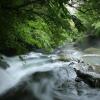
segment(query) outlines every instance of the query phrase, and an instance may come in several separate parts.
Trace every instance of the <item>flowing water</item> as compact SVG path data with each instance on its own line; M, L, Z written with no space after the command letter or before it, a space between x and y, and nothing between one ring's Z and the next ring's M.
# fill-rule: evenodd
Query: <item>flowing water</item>
M4 68L0 68L0 100L14 100L12 99L19 100L99 100L100 96L100 90L91 88L86 84L83 82L75 82L76 74L73 68L76 68L84 71L88 71L88 67L87 63L94 65L99 67L100 63L100 55L98 54L88 54L84 52L83 52L77 48L74 48L73 45L69 44L66 45L56 50L55 51L54 53L50 54L45 54L33 52L31 52L25 55L22 55L13 57L9 57L3 56L2 62L3 61L5 62L10 66L5 69ZM62 57L62 56L66 58L66 61L60 60L63 59L59 57ZM78 60L84 60L85 62L86 63L80 62L79 64ZM93 62L91 59L92 56Z

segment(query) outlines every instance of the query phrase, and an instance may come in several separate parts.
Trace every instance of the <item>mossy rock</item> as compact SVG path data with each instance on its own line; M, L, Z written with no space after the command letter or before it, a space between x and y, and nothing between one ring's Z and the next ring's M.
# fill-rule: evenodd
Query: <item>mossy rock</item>
M67 58L67 55L59 55L58 60L60 61L69 62L71 60L68 56Z

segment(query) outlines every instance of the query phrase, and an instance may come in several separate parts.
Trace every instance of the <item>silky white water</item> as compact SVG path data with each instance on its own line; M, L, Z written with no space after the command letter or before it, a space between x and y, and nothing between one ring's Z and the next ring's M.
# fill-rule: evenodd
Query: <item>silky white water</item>
M13 57L5 57L5 55L3 60L9 64L11 66L5 69L1 68L0 69L0 94L1 96L8 91L11 91L9 90L15 88L13 87L19 88L18 85L19 84L23 83L23 81L27 83L27 88L31 93L36 99L33 100L99 100L100 96L100 92L99 89L93 89L83 82L78 82L80 83L75 82L76 74L73 69L74 68L80 69L86 71L87 71L87 65L83 63L78 63L77 60L80 59L82 60L82 57L88 57L83 53L71 47L68 47L70 48L66 50L67 46L66 48L62 50L58 50L58 53L51 54L47 55L40 53L31 52L31 53L25 55L21 55L21 57L17 56ZM66 61L66 62L57 60L59 59L56 58L59 57L59 51L60 51L70 58L70 61ZM30 100L28 98L30 97L26 96L26 99L24 97L20 100ZM100 60L96 61L99 62L99 61Z

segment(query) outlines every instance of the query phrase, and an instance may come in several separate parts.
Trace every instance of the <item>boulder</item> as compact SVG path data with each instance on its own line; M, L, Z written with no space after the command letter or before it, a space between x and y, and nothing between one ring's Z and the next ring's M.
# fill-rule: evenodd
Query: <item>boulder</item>
M0 96L0 100L37 100L37 98L35 98L31 92L32 91L29 91L26 83L22 83L24 84L19 85L15 87L14 87L5 93L1 95Z
M0 67L4 69L8 68L9 66L7 63L7 62L0 60Z
M76 72L77 76L80 80L79 81L81 80L85 83L91 87L96 88L100 88L100 77L96 77L95 75L95 77L92 75L88 73L83 72L74 68L75 72ZM78 81L78 80L77 79L77 81Z

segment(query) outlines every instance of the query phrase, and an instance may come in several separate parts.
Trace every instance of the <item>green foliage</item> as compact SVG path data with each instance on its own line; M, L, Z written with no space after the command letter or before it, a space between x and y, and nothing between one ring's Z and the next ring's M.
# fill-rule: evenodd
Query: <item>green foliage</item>
M99 4L100 6L100 1L98 0L84 0L81 5L80 7L79 5L79 10L82 10L78 12L78 18L82 21L86 28L85 31L86 35L89 35L87 36L91 35L95 37L100 37L100 9Z
M91 25L93 26L95 31L95 35L98 37L100 37L100 22L98 21L96 22L95 22Z
M49 51L58 46L58 45L62 45L65 41L70 42L74 41L83 36L82 33L83 30L84 32L84 26L80 19L79 18L70 14L65 5L67 3L69 3L69 0L26 0L1 0L0 3L0 29L1 27L0 35L1 33L0 40L0 52L6 53L4 52L13 50L15 54L18 54L27 52L28 50L32 50L36 48L41 48L46 51ZM99 29L98 25L97 25L94 23L92 23L92 25L96 30ZM88 26L88 24L86 20L85 23L86 22ZM79 8L82 9L84 8Z

